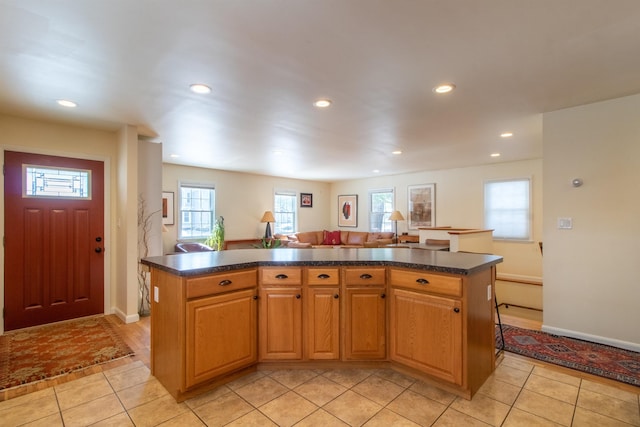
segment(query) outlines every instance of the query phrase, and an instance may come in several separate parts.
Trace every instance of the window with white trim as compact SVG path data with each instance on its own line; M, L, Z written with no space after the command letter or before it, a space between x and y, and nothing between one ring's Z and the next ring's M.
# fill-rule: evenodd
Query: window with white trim
M212 186L193 184L181 184L179 191L180 198L179 211L179 225L180 229L178 239L200 239L209 237L212 233L213 226L215 221L215 188Z
M389 218L394 209L394 189L378 189L369 191L369 231L374 232L389 232L394 231L392 222Z
M276 221L274 225L274 234L291 234L296 231L297 201L297 195L295 191L276 191L274 195L274 216Z
M511 179L486 181L484 185L484 207L485 229L494 229L493 234L494 239L523 240L531 240L531 178L522 178L520 179Z

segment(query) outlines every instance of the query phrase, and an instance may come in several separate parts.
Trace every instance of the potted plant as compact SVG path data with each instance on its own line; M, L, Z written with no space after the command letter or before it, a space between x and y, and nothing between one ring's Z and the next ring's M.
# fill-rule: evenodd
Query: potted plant
M212 233L205 241L204 243L209 246L218 251L223 250L224 246L224 232L225 234L224 225L224 219L221 215L214 223Z

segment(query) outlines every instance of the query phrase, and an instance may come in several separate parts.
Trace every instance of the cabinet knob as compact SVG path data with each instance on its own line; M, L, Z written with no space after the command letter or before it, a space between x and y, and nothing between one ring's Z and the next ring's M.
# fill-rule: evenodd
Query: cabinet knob
M334 299L338 299L339 298L339 294L334 294L333 298L334 296Z
M274 277L277 279L286 279L289 277L285 274L279 274Z
M423 278L420 278L416 280L417 283L423 285L429 284L429 281L428 280Z
M223 280L219 282L219 286L227 286L232 284L232 281L230 280Z
M296 296L296 299L300 299L301 297L300 293L299 295L298 293Z
M371 279L372 277L372 275L365 273L360 275L360 278L364 280Z
M259 297L256 295L255 294L252 298L254 299L252 300L258 300Z
M383 293L379 296L383 299L387 298L386 297L386 294L384 293Z
M330 275L326 274L319 274L317 277L317 278L322 279L326 279L330 278Z
M452 310L456 313L459 313L460 312L460 308L456 307Z

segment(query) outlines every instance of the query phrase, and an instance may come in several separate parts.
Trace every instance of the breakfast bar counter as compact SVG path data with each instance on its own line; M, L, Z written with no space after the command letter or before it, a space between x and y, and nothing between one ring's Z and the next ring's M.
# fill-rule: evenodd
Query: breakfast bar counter
M495 367L494 281L496 265L502 261L501 256L399 248L246 249L190 253L147 258L140 261L151 270L151 372L178 402L258 369L388 367L424 380L469 399L492 373Z

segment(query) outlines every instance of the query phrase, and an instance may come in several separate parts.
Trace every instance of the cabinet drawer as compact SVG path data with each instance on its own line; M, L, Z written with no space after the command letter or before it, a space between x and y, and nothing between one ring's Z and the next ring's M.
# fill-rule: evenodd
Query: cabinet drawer
M187 299L225 292L254 287L257 285L257 280L256 269L246 270L190 278L186 280L186 297Z
M453 277L435 274L426 272L390 269L390 278L391 286L400 287L426 292L430 292L458 297L462 297L462 279L457 277Z
M307 273L307 283L310 285L337 285L340 283L340 279L339 268L308 268Z
M364 267L362 268L349 268L345 269L345 279L346 285L385 285L385 267L375 268L368 268Z
M260 283L263 285L302 285L302 277L301 268L293 267L265 267L260 269Z

